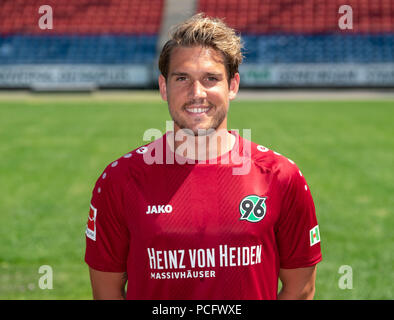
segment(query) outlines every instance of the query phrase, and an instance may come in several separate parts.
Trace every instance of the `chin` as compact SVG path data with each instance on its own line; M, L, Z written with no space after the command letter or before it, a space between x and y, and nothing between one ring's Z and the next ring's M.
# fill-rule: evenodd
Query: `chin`
M193 126L189 127L189 130L193 131L194 135L197 136L197 135L202 136L206 136L212 134L217 128L217 126L212 126L212 124L200 125L202 124L195 126Z

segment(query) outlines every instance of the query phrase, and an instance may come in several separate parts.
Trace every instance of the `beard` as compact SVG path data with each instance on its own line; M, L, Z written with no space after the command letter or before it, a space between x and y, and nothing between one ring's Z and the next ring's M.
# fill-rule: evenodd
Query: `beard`
M210 117L210 121L199 125L198 123L202 121L201 117L197 117L193 119L193 123L190 119L186 119L182 114L188 106L195 104L195 100L184 104L179 112L173 110L169 107L169 112L174 123L187 134L192 134L195 136L202 136L211 134L214 129L215 132L225 119L227 115L227 111L223 107L219 107L209 102L206 103L210 108L209 112L214 112L214 114Z

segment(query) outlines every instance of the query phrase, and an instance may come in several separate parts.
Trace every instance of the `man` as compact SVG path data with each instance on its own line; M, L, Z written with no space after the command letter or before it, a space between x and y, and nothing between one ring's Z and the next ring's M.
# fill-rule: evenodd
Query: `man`
M207 18L199 14L177 26L171 38L164 46L159 61L159 85L162 98L168 102L169 111L174 122L174 130L153 142L131 152L108 165L97 181L93 193L86 233L86 261L89 266L94 299L312 299L314 295L316 264L321 260L320 239L313 201L304 177L294 162L273 151L242 138L235 132L227 132L227 116L230 101L236 97L240 81L238 67L242 60L240 38L220 20ZM146 162L163 154L166 161ZM282 283L282 289L278 294L278 277Z

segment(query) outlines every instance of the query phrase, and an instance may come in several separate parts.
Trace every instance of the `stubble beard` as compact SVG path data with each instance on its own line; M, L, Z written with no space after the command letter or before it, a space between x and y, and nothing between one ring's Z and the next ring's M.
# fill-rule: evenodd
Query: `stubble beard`
M174 111L169 108L169 111L172 119L178 128L183 130L187 134L192 134L195 136L203 136L211 134L218 129L225 119L227 114L226 110L223 108L217 108L217 106L209 102L208 101L208 105L211 109L209 112L212 112L212 109L215 112L208 125L200 126L192 129L188 123L186 119L184 119L180 113L185 112L187 106L192 105L192 103L187 103L183 105L181 111L179 112Z

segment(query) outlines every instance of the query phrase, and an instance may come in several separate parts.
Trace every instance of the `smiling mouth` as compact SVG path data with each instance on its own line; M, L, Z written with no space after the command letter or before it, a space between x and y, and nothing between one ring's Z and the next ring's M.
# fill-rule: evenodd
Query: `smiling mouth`
M198 115L199 114L204 114L208 112L211 108L212 107L188 107L184 109L189 113Z

